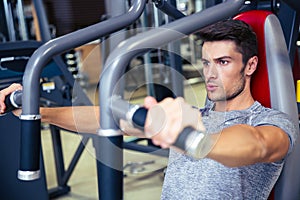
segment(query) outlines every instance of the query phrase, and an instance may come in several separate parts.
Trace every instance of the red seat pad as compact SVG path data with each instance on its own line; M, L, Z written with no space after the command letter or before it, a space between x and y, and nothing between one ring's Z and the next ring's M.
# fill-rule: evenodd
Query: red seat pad
M268 74L268 69L266 57L265 40L264 27L265 21L268 15L273 14L268 11L257 10L253 10L242 13L238 14L234 19L243 21L250 25L256 34L258 41L258 56L259 60L258 67L255 73L253 74L251 82L251 91L254 98L256 100L266 107L271 107L270 94L270 90Z

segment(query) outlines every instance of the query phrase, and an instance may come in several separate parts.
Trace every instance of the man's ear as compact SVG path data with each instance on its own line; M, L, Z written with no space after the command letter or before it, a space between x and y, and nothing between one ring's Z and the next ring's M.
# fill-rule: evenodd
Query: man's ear
M249 76L251 76L255 71L257 67L258 63L258 57L256 56L254 56L250 58L247 63L245 70L245 74Z

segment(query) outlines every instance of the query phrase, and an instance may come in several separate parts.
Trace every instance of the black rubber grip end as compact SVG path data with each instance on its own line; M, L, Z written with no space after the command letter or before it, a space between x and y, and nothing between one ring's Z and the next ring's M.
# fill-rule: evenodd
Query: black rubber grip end
M133 115L132 120L134 127L140 129L140 130L144 130L144 127L145 123L148 110L146 108L142 107L141 107L137 109Z
M191 127L187 127L185 128L184 128L182 132L179 135L177 139L173 145L183 150L186 150L187 146L186 148L186 141L190 133L191 133L195 130Z

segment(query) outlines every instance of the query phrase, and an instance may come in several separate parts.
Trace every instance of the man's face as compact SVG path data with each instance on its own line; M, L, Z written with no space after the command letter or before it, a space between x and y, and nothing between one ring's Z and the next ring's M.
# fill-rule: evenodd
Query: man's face
M244 65L242 61L242 54L236 51L236 44L232 41L217 41L215 42L205 42L202 49L202 57L203 71L205 79L207 94L208 98L214 102L219 101L231 100L243 92L245 85Z

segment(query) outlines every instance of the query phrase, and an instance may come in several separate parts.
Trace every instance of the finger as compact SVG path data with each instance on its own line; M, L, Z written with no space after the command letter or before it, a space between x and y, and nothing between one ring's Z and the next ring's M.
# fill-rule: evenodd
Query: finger
M160 146L162 148L168 148L171 146L169 144L159 141L161 140L152 139L153 144L157 146Z
M5 101L5 93L4 95L2 91L0 91L0 114L3 114L6 108L4 101Z
M6 106L4 100L5 102L5 97L11 93L17 90L22 90L22 85L20 84L14 83L12 84L8 87L0 91L0 114L3 114L5 112Z
M166 107L166 114L168 119L166 123L166 125L163 130L165 133L167 142L172 144L173 143L174 143L179 134L183 129L184 123L183 124L183 119L187 117L183 115L184 111L184 106L183 108L184 103L184 99L180 97L175 99L167 106Z
M19 117L21 114L22 110L21 109L17 109L13 111L12 111L15 116Z
M12 84L8 87L2 90L1 91L1 92L4 96L5 99L5 95L6 96L13 92L17 90L22 90L22 86L20 84L14 83Z
M147 108L148 109L157 104L157 102L155 98L151 96L147 96L144 100L144 104L145 108Z
M148 111L145 123L144 130L146 137L150 138L157 134L159 134L164 126L166 122L166 115L164 110L160 104L155 104L157 105L152 106Z
M9 86L9 88L10 86L12 90L22 90L22 85L17 83L14 83Z
M167 128L165 128L169 125L165 125L162 130L157 134L152 137L152 139L153 143L162 147L163 148L167 148L171 146L175 143L176 139L177 139L178 133L170 132L171 131Z
M179 135L185 127L190 126L194 127L196 129L198 128L198 124L201 123L203 128L202 120L200 112L185 102L183 98L178 98L174 99L167 99L158 104L163 107L165 112L165 118L166 116L165 122L163 126L157 134L153 135L152 140L157 144L161 146L168 147L175 143Z
M177 136L178 136L181 124L181 120L182 115L180 113L179 117L176 116L178 116L177 112L181 112L179 107L181 107L177 105L179 104L177 99L177 101L172 98L166 98L161 102L150 109L150 115L153 120L150 125L148 123L147 131L149 131L148 136L152 136L151 137L155 144L159 145L164 148L170 147L176 140ZM178 124L178 118L180 122Z

